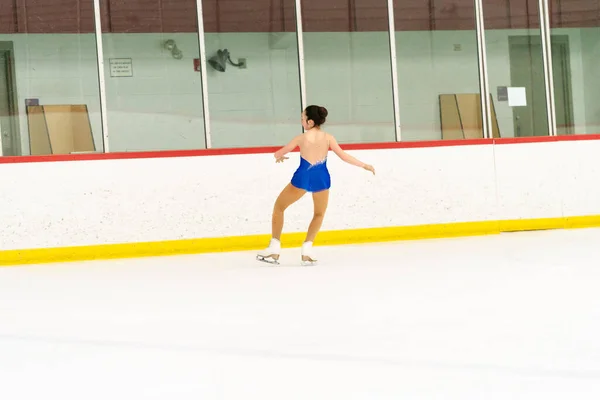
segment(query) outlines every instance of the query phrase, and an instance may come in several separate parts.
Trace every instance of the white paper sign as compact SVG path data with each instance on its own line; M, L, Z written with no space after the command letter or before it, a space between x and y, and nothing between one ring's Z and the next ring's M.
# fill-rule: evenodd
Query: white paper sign
M526 92L526 87L508 87L508 102L510 107L514 107L525 106L527 105Z
M132 58L115 58L109 60L110 64L110 77L133 77Z

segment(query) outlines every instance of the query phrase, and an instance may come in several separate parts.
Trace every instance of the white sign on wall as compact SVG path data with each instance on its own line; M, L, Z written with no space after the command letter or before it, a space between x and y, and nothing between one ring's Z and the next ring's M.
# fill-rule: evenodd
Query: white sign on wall
M110 77L133 77L133 73L132 60L131 58L113 58L109 59L110 65Z
M508 101L510 107L522 107L527 106L526 89L525 87L508 87Z

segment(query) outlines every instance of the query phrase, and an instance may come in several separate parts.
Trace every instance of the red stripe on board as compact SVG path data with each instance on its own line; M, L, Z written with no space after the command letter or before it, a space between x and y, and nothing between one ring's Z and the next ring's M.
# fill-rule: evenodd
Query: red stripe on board
M274 152L281 147L258 147L256 148L237 148L215 149L177 150L135 152L94 153L82 154L49 155L37 156L20 156L0 157L0 164L7 163L49 162L70 161L99 160L132 159L157 158L189 157L206 156L229 155L257 154Z
M500 138L494 139L494 144L500 145L505 144L516 144L535 143L556 142L558 137L553 137L545 136L543 137L532 137L510 138Z
M340 146L345 150L368 150L391 149L414 148L448 147L455 146L489 145L494 143L491 139L472 139L468 140L450 140L428 141L395 142L377 143L344 144Z
M99 160L132 159L185 157L258 154L273 153L282 146L269 146L264 147L227 148L219 149L174 150L158 151L126 152L80 154L31 156L12 156L0 157L0 164L19 163L72 161ZM564 141L600 140L600 134L591 134L587 135L573 135L550 137L546 136L540 137L485 139L451 140L400 142L370 143L344 144L340 146L345 150L370 150L441 147L504 144L514 144L537 143Z
M511 138L504 138L494 139L494 143L499 145L504 144L534 143L552 142L581 141L600 140L600 134L586 134L584 135L570 135L550 137L546 136L542 137L533 137Z
M48 155L40 156L14 156L0 157L0 164L15 163L48 162L73 161L96 160L132 159L155 158L191 157L204 156L258 154L273 153L282 147L280 146L270 146L268 147L232 148L214 149L178 150L135 152L94 153L82 154ZM367 143L347 144L342 144L341 147L346 150L371 150L388 149L463 146L488 144L492 144L492 140L488 139L477 139L473 140L456 140L438 141L404 142Z

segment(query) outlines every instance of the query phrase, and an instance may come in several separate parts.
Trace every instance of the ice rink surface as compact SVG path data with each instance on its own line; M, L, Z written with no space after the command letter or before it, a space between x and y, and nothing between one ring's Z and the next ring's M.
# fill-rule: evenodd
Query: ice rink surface
M255 261L253 252L0 268L0 399L120 400L297 399L351 399L572 400L600 399L600 230L584 230L517 233L483 237L317 248L319 266L299 267L299 249L283 250L281 266L276 267Z

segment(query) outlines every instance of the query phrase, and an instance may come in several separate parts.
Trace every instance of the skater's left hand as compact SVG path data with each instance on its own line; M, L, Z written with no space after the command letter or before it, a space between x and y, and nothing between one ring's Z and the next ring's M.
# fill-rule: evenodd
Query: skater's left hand
M368 171L372 172L373 175L375 175L375 170L373 166L366 164L363 168Z
M284 157L280 157L276 159L276 163L280 163L284 161L285 160L289 159L289 157L288 157L282 156Z

